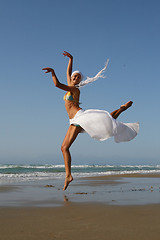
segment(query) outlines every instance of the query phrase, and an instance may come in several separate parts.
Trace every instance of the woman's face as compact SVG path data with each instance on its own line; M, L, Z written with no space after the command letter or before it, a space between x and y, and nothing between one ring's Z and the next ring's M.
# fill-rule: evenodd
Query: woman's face
M76 85L80 83L81 79L81 75L78 73L77 73L73 74L73 76L71 78L72 81L74 85Z

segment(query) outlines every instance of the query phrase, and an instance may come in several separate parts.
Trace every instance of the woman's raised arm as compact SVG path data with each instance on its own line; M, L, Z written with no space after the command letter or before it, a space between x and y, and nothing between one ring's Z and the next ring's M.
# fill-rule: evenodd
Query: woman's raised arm
M63 55L68 57L69 59L67 70L67 82L69 86L71 82L72 67L73 65L73 56L69 53L65 51L64 50Z

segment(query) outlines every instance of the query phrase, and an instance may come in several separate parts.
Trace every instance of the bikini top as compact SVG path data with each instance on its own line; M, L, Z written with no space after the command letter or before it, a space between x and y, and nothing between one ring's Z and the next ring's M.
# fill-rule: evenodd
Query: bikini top
M64 95L64 99L63 97L64 101L67 100L75 102L79 104L82 104L80 103L79 103L76 101L74 99L71 93L72 92L68 92Z
M67 92L64 96L64 100L67 100L74 101L73 97L71 93L72 92Z

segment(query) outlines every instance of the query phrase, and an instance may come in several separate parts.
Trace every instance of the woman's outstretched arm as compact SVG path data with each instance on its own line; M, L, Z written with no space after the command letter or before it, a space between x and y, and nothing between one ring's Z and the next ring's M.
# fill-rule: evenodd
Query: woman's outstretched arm
M72 67L73 65L73 56L69 53L65 51L64 51L63 55L68 57L69 59L67 70L67 82L69 86L71 82Z
M78 89L74 86L68 86L64 84L60 83L56 75L54 70L51 68L48 67L46 68L41 69L45 71L45 73L47 73L51 72L52 76L52 80L53 80L55 86L65 91L68 91L73 92L77 90Z

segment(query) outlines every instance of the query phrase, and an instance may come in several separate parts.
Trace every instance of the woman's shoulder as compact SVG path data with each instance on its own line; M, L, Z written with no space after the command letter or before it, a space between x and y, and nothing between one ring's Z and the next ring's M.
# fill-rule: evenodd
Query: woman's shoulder
M80 95L80 91L79 88L75 88L75 91L73 93L74 95L78 95L79 96Z
M80 92L79 88L78 88L74 86L75 87L71 87L69 91L70 92L72 93L70 94L80 94Z

